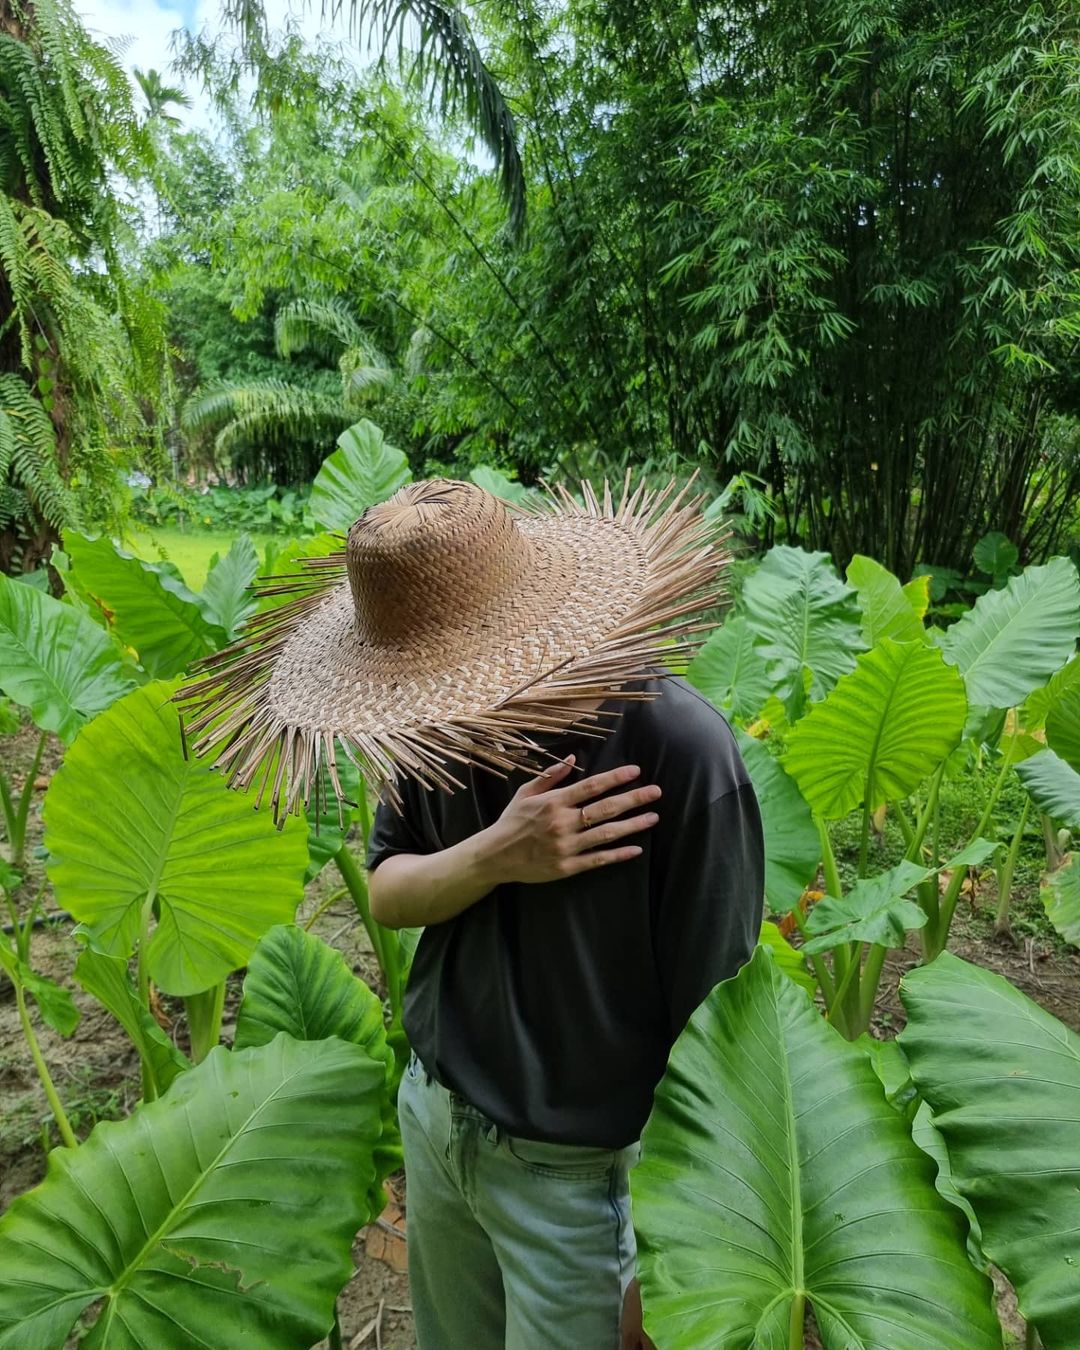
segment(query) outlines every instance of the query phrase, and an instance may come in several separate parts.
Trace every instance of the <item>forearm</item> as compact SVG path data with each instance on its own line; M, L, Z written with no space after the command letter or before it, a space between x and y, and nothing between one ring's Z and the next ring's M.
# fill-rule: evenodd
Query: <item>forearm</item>
M372 916L382 925L392 928L427 926L451 919L490 893L500 882L489 832L485 829L453 846L430 855L400 854L385 859L370 877L369 894Z

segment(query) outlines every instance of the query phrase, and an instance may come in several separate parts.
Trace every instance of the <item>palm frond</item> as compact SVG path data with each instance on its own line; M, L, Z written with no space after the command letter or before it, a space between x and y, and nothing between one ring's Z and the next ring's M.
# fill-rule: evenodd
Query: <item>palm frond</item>
M382 33L382 58L396 45L398 62L428 94L432 106L445 115L462 114L474 125L494 160L501 192L507 204L510 229L518 237L524 229L526 206L525 180L514 120L492 72L488 68L461 9L445 0L322 0L322 15L336 21L345 16L350 36L356 41L361 33ZM268 30L265 5L258 0L226 0L223 17L237 30L248 58L257 65L267 52Z

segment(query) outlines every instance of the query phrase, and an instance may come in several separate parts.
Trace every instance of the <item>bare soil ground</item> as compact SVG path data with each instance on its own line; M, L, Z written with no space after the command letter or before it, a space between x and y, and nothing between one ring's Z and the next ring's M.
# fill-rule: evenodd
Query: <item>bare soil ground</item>
M77 1133L84 1138L99 1120L125 1117L139 1098L138 1060L129 1041L111 1017L75 985L71 976L76 950L69 921L58 919L34 930L33 967L70 989L83 1016L74 1034L65 1040L37 1023L44 1052ZM1001 942L992 938L993 884L964 898L958 911L951 949L964 958L998 971L1069 1026L1080 1031L1080 954L1064 947L1047 926L1038 897L1037 866L1021 873L1014 910L1015 940ZM21 1033L10 981L0 983L0 1213L17 1196L40 1181L45 1169L45 1148L59 1142ZM343 1344L353 1350L415 1350L407 1276L391 1264L404 1245L389 1229L397 1212L392 1205L377 1232L362 1231L353 1250L356 1273L339 1299ZM374 987L379 987L379 971L349 897L339 896L318 918L313 930L340 949L353 970ZM60 762L62 747L54 741L47 750L31 815L29 854L24 870L23 896L40 895L45 913L56 913L41 860L32 856L42 837L40 811L45 784ZM875 1020L875 1033L888 1036L900 1029L905 1017L895 989L900 976L919 959L914 939L907 950L890 955ZM28 730L3 743L4 767L18 786L34 752L35 734ZM310 889L299 918L312 914L340 883L329 867ZM1004 1280L999 1281L999 1310L1008 1333L1022 1340L1023 1330L1012 1293ZM230 1040L241 986L239 975L229 982L223 1037ZM182 1002L162 1000L180 1045L187 1044ZM821 1346L810 1318L806 1342L807 1350ZM403 1180L392 1181L402 1199Z

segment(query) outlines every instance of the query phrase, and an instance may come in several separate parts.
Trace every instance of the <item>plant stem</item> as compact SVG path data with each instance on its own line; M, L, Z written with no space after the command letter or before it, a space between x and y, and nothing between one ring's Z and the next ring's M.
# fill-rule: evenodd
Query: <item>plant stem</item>
M845 1010L844 1022L847 1022L847 1005L843 1002L854 978L856 989L858 986L857 973L860 969L860 959L857 955L854 959L849 959L843 975L836 987L835 996L835 1002L844 1006Z
M1055 871L1060 867L1063 861L1063 855L1057 844L1057 838L1052 818L1044 812L1041 816L1041 823L1046 853L1047 871Z
M906 856L910 856L915 838L915 830L907 818L902 803L898 802L893 804L895 817L905 841L908 851Z
M858 865L858 878L865 878L868 862L869 841L871 822L871 812L868 798L864 801Z
M872 1018L885 959L888 948L877 944L871 944L863 969L860 992L859 1019L858 1034L868 1029Z
M343 846L333 857L363 923L375 955L385 975L386 967L384 948L384 936L386 931L371 916L366 877L347 846Z
M14 866L16 853L15 838L17 831L17 816L11 794L10 783L6 774L0 771L0 805L2 809L12 865Z
M932 778L925 805L917 818L913 836L908 842L907 858L917 863L929 824L933 820L935 824L934 851L934 858L936 862L936 828L938 817L940 788L944 773L945 765L944 760L939 766Z
M140 914L137 960L137 986L140 1003L149 1010L149 978L145 954L149 939L149 930L155 896L155 892L151 890L144 901Z
M195 1064L201 1063L209 1052L220 1040L221 1025L226 985L224 981L209 989L193 995L185 996L185 1000L191 1044L192 1058Z
M801 1290L797 1290L793 1293L790 1311L789 1330L789 1350L803 1350L805 1331L805 1293Z
M48 733L42 732L37 744L36 750L21 793L17 812L15 834L10 837L13 852L12 865L16 867L21 865L25 851L27 822L36 779L39 771L47 739Z
M1007 933L1009 929L1009 913L1011 905L1011 894L1014 871L1031 805L1031 797L1025 797L1018 824L1005 860L998 872L999 890L998 903L995 919L995 934Z
M59 1097L43 1056L28 1013L23 986L19 980L14 979L16 998L20 1020L25 1038L43 1088L64 1143L69 1147L76 1148L78 1143Z
M843 894L838 869L825 822L819 817L815 817L815 823L817 827L822 851L822 864L826 888L826 892L836 898L842 898Z
M304 930L310 932L316 921L335 903L347 893L347 887L340 887L329 894L304 924Z
M806 957L810 962L827 1008L831 1012L836 996L834 982L822 955L815 954ZM791 915L805 940L807 934L807 920L797 903Z

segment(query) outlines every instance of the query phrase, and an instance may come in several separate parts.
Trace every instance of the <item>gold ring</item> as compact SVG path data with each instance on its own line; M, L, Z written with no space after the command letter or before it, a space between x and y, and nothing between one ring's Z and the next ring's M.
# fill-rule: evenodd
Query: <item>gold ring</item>
M580 809L581 830L586 830L590 827L585 812L585 808L583 805Z

